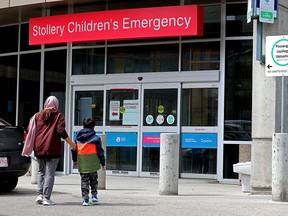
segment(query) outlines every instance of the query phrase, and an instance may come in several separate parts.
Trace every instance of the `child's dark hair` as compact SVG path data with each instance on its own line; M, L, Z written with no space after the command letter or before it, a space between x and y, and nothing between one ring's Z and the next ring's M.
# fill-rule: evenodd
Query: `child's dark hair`
M83 121L83 127L86 128L91 128L95 127L95 122L92 118L88 117L89 118L85 118Z

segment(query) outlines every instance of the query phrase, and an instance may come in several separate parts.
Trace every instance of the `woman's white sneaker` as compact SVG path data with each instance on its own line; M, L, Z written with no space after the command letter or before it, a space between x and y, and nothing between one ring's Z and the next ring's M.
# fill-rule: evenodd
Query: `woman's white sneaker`
M42 195L38 195L35 201L37 204L43 204L43 196Z
M46 206L54 205L57 204L53 201L49 199L44 199L43 201L43 205Z

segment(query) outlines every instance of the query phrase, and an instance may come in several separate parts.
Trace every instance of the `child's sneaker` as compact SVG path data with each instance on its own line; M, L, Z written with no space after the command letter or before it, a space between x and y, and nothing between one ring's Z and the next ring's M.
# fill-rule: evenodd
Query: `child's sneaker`
M90 199L83 199L83 201L82 205L85 206L91 206L91 204L89 200Z
M98 202L98 198L97 195L92 195L92 202L94 203Z

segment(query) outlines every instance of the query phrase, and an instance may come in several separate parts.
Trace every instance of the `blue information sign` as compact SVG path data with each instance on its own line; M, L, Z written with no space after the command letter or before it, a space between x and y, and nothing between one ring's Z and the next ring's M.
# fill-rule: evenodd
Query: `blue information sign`
M135 132L107 132L106 135L106 146L109 147L114 146L120 147L118 146L125 147L137 147L137 133Z
M181 136L182 148L209 148L216 149L217 147L217 134L215 133L182 133Z

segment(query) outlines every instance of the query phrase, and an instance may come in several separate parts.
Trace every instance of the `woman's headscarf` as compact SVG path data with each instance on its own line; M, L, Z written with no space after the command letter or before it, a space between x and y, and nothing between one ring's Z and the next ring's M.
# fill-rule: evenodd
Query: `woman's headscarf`
M56 113L58 113L59 102L57 98L55 96L51 96L47 98L44 104L44 108L41 113L42 113L42 120L47 123L54 117Z
M57 98L54 96L49 96L46 100L44 104L44 109L55 109L53 110L58 111L59 106L59 102Z

